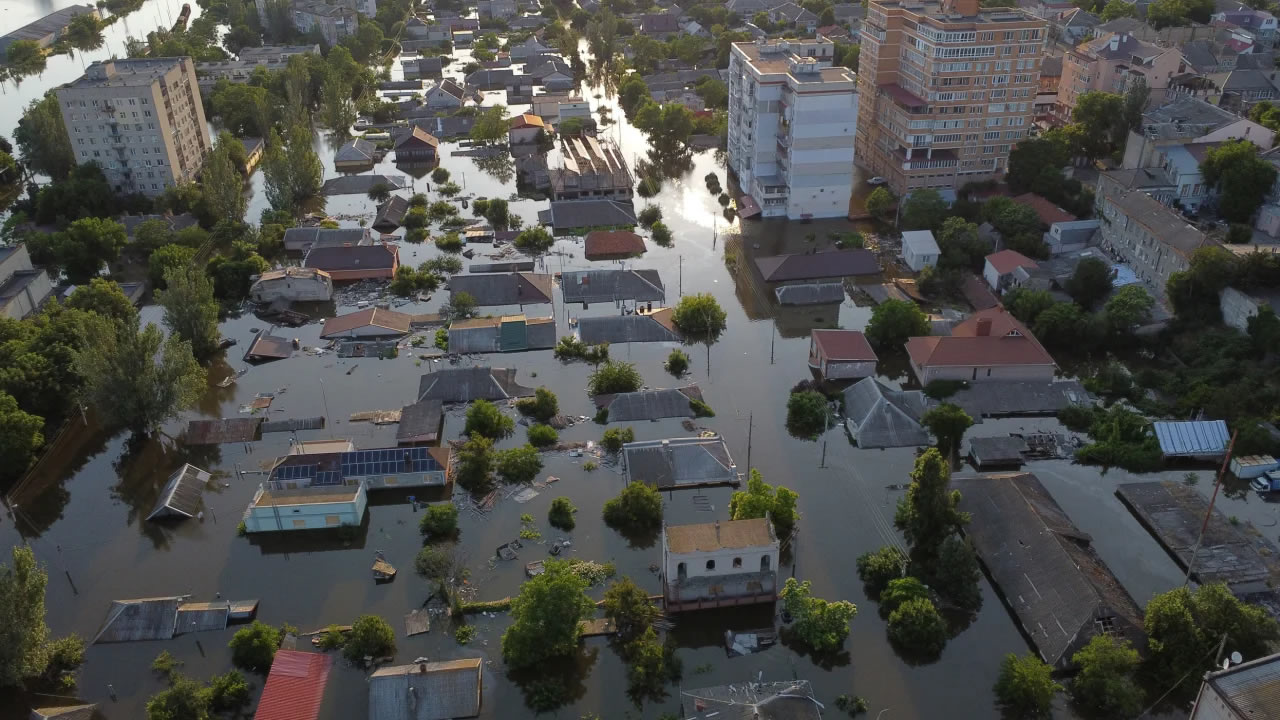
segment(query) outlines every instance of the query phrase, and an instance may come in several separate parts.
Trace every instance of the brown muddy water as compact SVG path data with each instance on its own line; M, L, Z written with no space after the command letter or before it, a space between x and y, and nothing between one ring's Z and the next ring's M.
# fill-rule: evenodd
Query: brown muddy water
M73 430L16 496L17 513L0 517L0 547L28 541L49 571L48 622L54 634L94 635L113 599L190 593L195 600L256 598L262 621L313 630L366 613L382 615L401 633L403 615L423 604L431 588L412 574L412 558L421 545L416 514L402 496L374 498L365 525L353 540L237 537L235 526L263 476L256 472L289 448L290 435L273 434L256 443L187 448L176 441L189 418L239 417L238 407L260 392L279 393L267 414L271 419L329 415L328 429L298 433L299 440L345 437L365 448L394 445L395 427L347 422L352 411L397 408L414 400L419 375L437 364L411 350L387 361L307 355L252 368L228 389L212 383L247 366L239 358L261 321L249 315L225 320L222 333L240 343L210 367L210 389L197 409L167 424L163 437L136 446L83 425ZM725 436L736 460L799 492L800 531L784 575L812 581L815 596L854 601L860 608L842 652L820 658L780 645L753 656L726 658L723 631L770 623L770 611L711 611L676 617L675 638L687 688L754 679L809 679L823 703L847 692L868 698L873 719L997 717L991 690L1003 654L1027 652L1027 644L985 578L982 609L969 621L959 622L939 661L912 666L892 651L874 604L865 597L853 563L857 555L886 544L894 508L914 459L915 450L858 451L838 427L817 442L793 439L783 427L789 387L807 377L808 331L815 327L863 328L871 311L848 300L838 305L782 311L751 277L749 257L829 246L828 233L853 229L844 221L727 223L701 178L713 170L725 181L724 163L714 152L702 152L684 176L665 182L657 202L677 237L673 248L652 248L627 266L660 269L671 303L682 293L710 292L728 311L728 329L714 345L686 347L693 360L688 377L678 381L662 370L669 344L630 344L611 347L612 357L635 363L651 388L697 382L717 414L698 423ZM601 522L601 507L624 483L609 464L587 473L582 458L547 453L543 474L560 480L526 504L502 499L486 517L464 509L456 549L466 559L475 598L494 599L518 593L524 562L545 557L551 541L569 539L568 556L612 563L651 592L659 592L660 546L634 547ZM1113 496L1115 485L1135 477L1053 460L1030 465L1139 603L1182 582L1177 567ZM191 676L204 677L229 669L232 629L163 641L90 647L80 680L81 697L99 703L110 720L140 719L147 697L163 687L147 666L162 649L173 653ZM625 666L606 642L592 638L577 656L543 671L567 678L575 697L556 717L652 718L678 710L678 686L662 702L636 707L627 699ZM397 661L482 657L487 661L482 718L530 718L519 678L508 677L498 644L507 618L472 616L480 631L470 646L458 647L445 620L435 620L430 634L398 639ZM543 351L465 359L463 363L519 368L519 382L554 389L565 414L591 416L584 364L562 364ZM167 475L185 461L219 473L221 488L205 493L206 518L168 526L144 522ZM337 662L321 717L334 720L367 716L366 672ZM667 523L706 522L727 517L728 489L667 493ZM470 196L509 197L515 182L496 178L443 142L444 163ZM1274 537L1278 510L1233 484L1218 506ZM493 560L494 548L518 535L521 513L533 515L544 538L511 563ZM565 318L618 312L611 304L565 308L557 292L556 305L523 308L531 315L556 314L561 335L570 332ZM585 268L580 240L562 239L544 263L549 271ZM563 494L579 508L576 530L562 534L545 523L550 502ZM1022 429L1061 430L1053 420L984 421L969 433L984 437ZM330 199L327 210L351 226L374 211L361 195ZM687 435L678 421L634 424L637 440ZM392 584L374 585L369 568L376 549L403 571ZM631 156L644 155L644 138L624 122L607 131ZM603 427L588 421L561 432L564 441L599 440ZM895 385L908 379L903 357L881 359L882 379ZM1195 470L1202 493L1212 489L1212 469L1200 466L1165 473L1171 479ZM402 261L415 264L437 253L433 246L402 246ZM320 325L316 323L280 333L317 346ZM427 302L396 307L404 312L432 312L448 297L441 291ZM511 208L529 224L545 203L521 200ZM443 435L456 439L463 425L460 410L448 413ZM0 700L0 717L24 717L21 699ZM330 144L317 136L328 178L334 176ZM258 173L249 217L265 206ZM143 321L160 322L161 312L148 306ZM524 441L520 428L504 448ZM478 262L492 248L478 246ZM495 314L520 308L485 308Z

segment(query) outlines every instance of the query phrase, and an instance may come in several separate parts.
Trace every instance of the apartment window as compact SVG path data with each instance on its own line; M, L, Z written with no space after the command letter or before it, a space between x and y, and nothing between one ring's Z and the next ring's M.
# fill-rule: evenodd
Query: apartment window
M135 105L135 100L134 98L130 98L129 100L128 98L129 105Z
M141 99L141 104L145 106L149 104L149 100L145 97Z
M982 146L982 154L992 154L994 151L994 146Z
M91 146L96 144L96 139L94 138L89 138Z
M144 111L144 116L146 117L150 117L152 116L150 111Z
M93 150L93 156L96 157L100 157L100 152L95 150L94 152Z
M996 140L1000 139L1001 135L1000 131L992 131L984 133L983 138L985 140Z

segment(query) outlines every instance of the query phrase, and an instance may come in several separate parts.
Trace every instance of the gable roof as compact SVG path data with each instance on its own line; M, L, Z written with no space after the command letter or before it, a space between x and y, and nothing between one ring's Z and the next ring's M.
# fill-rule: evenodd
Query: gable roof
M859 448L909 447L929 444L929 434L920 423L928 402L921 391L906 391L890 388L873 377L867 377L855 383L844 391L846 425Z
M188 463L177 469L168 479L152 512L146 519L151 520L168 517L195 517L200 511L202 503L202 491L212 477L210 473Z
M286 230L282 239L285 250L296 252L312 248L369 245L373 243L372 235L367 229L356 228L295 227Z
M845 294L843 284L839 282L817 282L785 285L775 288L775 296L780 305L812 305L836 303L844 302Z
M877 274L881 271L878 259L872 251L861 249L852 249L812 253L790 254L767 257L756 257L755 262L766 282L782 282L789 281Z
M647 249L643 238L634 232L622 230L596 230L587 234L584 241L585 257L589 260L594 257L607 256L626 256L643 254Z
M438 437L440 431L443 414L442 404L440 400L427 400L406 405L402 408L400 421L397 426L397 443L426 442L434 442Z
M325 654L302 652L294 650L280 649L276 653L253 720L315 720L319 715L331 665L331 657Z
M337 150L334 156L335 162L373 162L376 146L371 142L358 137L346 143Z
M918 255L939 255L940 251L932 232L925 230L920 230L916 231L906 231L902 233L902 243L905 248L910 248L912 252Z
M385 270L395 267L398 250L395 246L379 243L366 246L312 247L304 258L303 266L322 270L332 273L336 271L369 270Z
M1042 223L1048 227L1058 222L1069 222L1077 220L1076 216L1058 207L1046 198L1031 192L1011 198L1015 202L1029 207L1034 210Z
M411 130L398 139L395 144L396 150L409 145L417 146L423 146L438 147L439 143L438 139L419 126L414 125Z
M398 196L393 196L379 206L372 227L381 230L393 230L400 227L410 207L408 199Z
M107 617L90 644L116 642L169 639L177 632L177 613L186 596L166 597L142 598L113 601Z
M720 522L665 526L664 531L666 548L672 553L714 552L719 550L767 547L777 543L770 521L766 518L754 518L743 520L732 520Z
M679 32L679 25L676 16L666 13L660 13L656 14L645 14L641 20L641 31L646 33L669 32Z
M385 330L387 335L400 335L409 333L412 316L403 313L376 307L371 307L325 320L320 337L325 338L337 337L358 328L371 327Z
M403 175L366 174L360 175L346 175L326 180L321 189L320 195L331 196L349 194L365 194L376 185L381 184L387 185L394 189L402 189L408 185Z
M414 664L380 668L369 677L369 720L446 720L476 716L480 712L483 681L483 663L479 658L437 662L422 661Z
M511 130L520 129L531 129L535 128L540 129L544 128L545 124L539 116L527 113L514 116L509 121L509 126Z
M652 440L624 444L622 454L628 482L642 482L661 489L701 483L728 483L738 481L738 471L721 436L707 438L694 437Z
M444 368L423 375L420 379L418 394L419 401L435 399L445 403L458 402L470 402L477 399L500 400L534 395L534 389L520 385L515 381L516 369L480 367Z
M503 305L544 304L553 302L552 276L548 274L526 272L474 275L458 275L449 279L449 286L452 296L464 291L474 298L477 304L483 306L490 305L499 306Z
M598 302L622 300L665 302L665 289L658 271L654 269L642 269L632 270L610 269L601 270L563 271L561 286L564 302Z
M690 405L690 399L702 400L702 393L696 384L678 388L647 390L625 393L600 395L593 397L597 408L607 408L607 422L620 422L696 416Z
M548 210L539 212L539 222L552 225L555 230L571 230L585 228L631 227L637 223L633 206L629 203L600 199L602 200L573 200L551 201Z
M813 329L811 333L811 339L820 351L828 360L837 361L866 361L875 362L878 358L862 332L852 330L832 329Z
M953 328L951 336L911 337L905 345L912 363L918 367L955 366L965 367L974 366L987 367L1025 365L1055 365L1053 359L1027 328L1002 306L976 312Z
M1014 272L1017 268L1035 269L1039 267L1035 261L1012 249L1006 249L988 255L985 259L995 270L1000 275L1005 275Z
M681 336L671 319L674 311L670 308L661 308L648 313L636 313L628 315L614 315L599 317L584 317L578 319L578 336L586 344L640 342L681 342Z

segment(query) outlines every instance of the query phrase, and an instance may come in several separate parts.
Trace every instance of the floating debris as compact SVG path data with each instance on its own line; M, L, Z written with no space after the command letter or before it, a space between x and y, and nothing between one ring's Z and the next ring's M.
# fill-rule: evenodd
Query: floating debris
M412 636L429 632L430 626L430 616L428 611L424 609L410 611L405 617L406 636Z
M396 568L386 561L382 551L375 551L375 559L372 569L375 581L382 582L393 580L397 573Z

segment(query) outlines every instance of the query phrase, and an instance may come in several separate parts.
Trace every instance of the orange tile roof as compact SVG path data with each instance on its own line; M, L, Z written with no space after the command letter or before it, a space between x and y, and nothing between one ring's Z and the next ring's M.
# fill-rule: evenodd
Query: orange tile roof
M1006 249L986 256L986 261L990 263L999 275L1004 275L1012 272L1020 267L1031 269L1039 268L1037 263L1019 252L1010 249Z
M951 336L911 337L905 345L912 364L920 367L939 366L964 366L1055 365L1053 359L1028 329L1000 305L974 314L953 328ZM987 334L979 334L985 325Z
M1040 219L1047 227L1059 222L1068 222L1077 220L1076 216L1058 207L1054 203L1043 197L1034 193L1029 192L1012 198L1014 202L1030 207L1035 211Z

